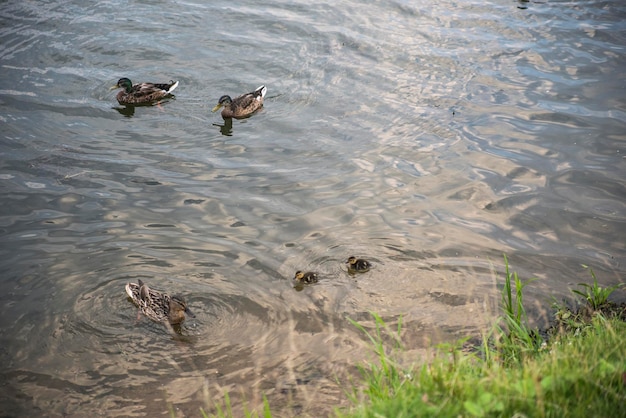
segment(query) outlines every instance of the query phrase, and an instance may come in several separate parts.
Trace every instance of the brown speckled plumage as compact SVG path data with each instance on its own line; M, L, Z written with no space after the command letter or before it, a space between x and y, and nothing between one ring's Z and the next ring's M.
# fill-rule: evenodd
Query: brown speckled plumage
M220 97L218 104L212 109L213 113L223 107L221 114L224 119L231 118L245 118L251 115L263 107L263 99L267 91L266 87L262 85L252 92L240 96L233 99L227 95Z
M166 321L173 325L181 324L185 319L185 313L192 317L196 317L189 309L183 298L179 296L170 296L166 294L152 289L140 280L136 283L127 283L125 287L126 292L133 302L140 310L144 314L153 321L162 323Z
M119 103L124 105L128 104L132 105L141 104L147 104L159 100L172 93L174 89L178 86L179 81L171 81L168 83L138 83L133 85L130 79L126 78L122 78L110 89L120 88L124 89L117 93L116 98Z

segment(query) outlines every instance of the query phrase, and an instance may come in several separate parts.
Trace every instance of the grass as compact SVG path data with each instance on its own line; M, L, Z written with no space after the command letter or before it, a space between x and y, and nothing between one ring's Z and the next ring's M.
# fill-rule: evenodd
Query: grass
M375 322L375 334L369 333L362 325L351 319L347 319L368 337L378 358L378 363L372 363L357 366L361 375L369 378L365 393L370 399L382 398L383 399L391 397L405 384L410 377L410 373L402 370L386 353L386 345L384 341L384 334L392 336L393 345L392 350L398 350L402 349L400 337L401 325L401 319L398 323L398 327L395 334L388 332L386 325L380 316L372 312ZM359 392L355 388L348 395L353 402L359 401Z
M619 286L601 288L592 270L593 285L581 283L573 292L583 303L577 310L563 305L556 305L555 324L548 332L541 333L529 326L523 303L524 289L535 280L522 281L511 269L505 256L505 274L502 292L501 315L480 346L469 352L463 349L465 340L439 346L435 358L421 365L403 366L396 359L403 349L400 336L402 324L400 319L396 329L390 329L380 316L372 312L375 328L371 332L355 321L348 320L369 339L375 356L375 361L357 366L362 378L346 392L353 405L351 409L335 411L337 417L350 418L474 417L626 417L626 305L617 305L609 301L609 297ZM233 417L230 400L226 394L223 408L218 406L215 415L209 415L201 409L202 417ZM245 417L272 417L268 401L264 396L263 414L245 411Z
M587 303L590 308L597 311L609 303L608 298L615 290L623 286L622 284L615 285L607 288L601 288L598 284L597 279L592 269L589 269L591 275L594 280L593 284L591 285L584 283L579 283L578 286L583 288L583 290L572 290L573 293L583 298ZM588 268L586 265L582 267Z
M379 369L368 369L363 377L368 402L356 406L352 412L337 414L346 417L479 417L498 416L559 417L620 416L615 413L623 409L626 402L624 375L626 371L626 323L617 320L609 321L598 315L583 333L577 336L568 336L560 339L544 352L532 358L528 357L519 365L506 366L493 362L489 363L474 355L458 352L453 362L445 354L426 365L419 366L412 374L388 372L382 376ZM390 389L382 393L371 388L381 386L381 379Z
M393 351L385 348L383 331L389 331L383 321L375 313L376 333L369 333L356 323L372 342L378 362L360 368L363 382L362 388L355 388L351 396L354 406L351 411L337 411L337 415L343 417L500 417L553 417L626 416L626 323L621 315L609 315L598 309L607 306L609 296L617 287L601 288L593 274L594 285L581 285L585 291L574 291L586 304L578 311L570 311L573 317L577 317L577 326L550 333L546 341L539 332L529 327L523 304L523 289L534 280L523 282L511 271L505 257L506 269L502 294L502 316L478 350L468 353L461 350L461 343L442 346L434 360L408 370L404 369L393 360ZM400 347L399 328L392 337L393 349ZM623 313L624 307L612 306ZM560 306L561 315L568 309ZM582 315L581 311L594 313Z
M495 326L495 334L498 338L494 339L496 346L495 351L486 346L484 352L488 358L495 356L506 365L519 364L523 362L525 358L536 355L542 347L544 340L536 330L530 329L527 323L527 317L523 303L523 289L537 279L531 279L525 282L519 279L517 273L510 271L508 260L504 255L505 267L505 280L502 292L502 314L501 319Z
M216 418L221 418L234 417L229 396L227 392L224 396L224 408L218 404L216 406L216 410L215 414L210 415L201 408L200 411L203 418L215 417ZM256 411L250 411L246 408L244 408L244 416L247 418L257 418L261 417L267 418L271 418L272 416L267 398L263 395L263 415L259 415Z

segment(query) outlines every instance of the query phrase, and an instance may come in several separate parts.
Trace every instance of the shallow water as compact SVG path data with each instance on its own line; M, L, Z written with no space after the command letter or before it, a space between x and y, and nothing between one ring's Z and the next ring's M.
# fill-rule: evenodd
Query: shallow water
M178 416L194 416L228 391L239 409L242 397L254 409L265 392L276 416L322 416L347 403L343 391L356 362L373 358L366 339L346 318L372 326L370 311L377 312L394 327L401 315L407 356L416 362L434 343L479 334L496 315L504 253L523 278L540 277L528 290L529 311L541 322L552 298L567 298L576 283L591 279L583 264L593 268L602 286L623 282L625 268L626 128L626 6L619 2L403 2L286 2L104 1L93 4L72 0L41 2L5 2L0 9L0 156L1 317L0 363L4 390L0 395L2 416L156 416L172 407ZM197 316L184 324L182 335L173 338L164 327L141 318L124 293L124 284L141 279L160 290L184 295ZM118 105L108 88L124 75L135 82L181 80L175 95L156 106L129 108ZM244 94L262 84L269 86L264 109L251 118L227 124L210 110L222 94ZM375 266L369 273L349 276L343 263L350 254L368 258ZM321 282L296 292L290 280L296 270L317 270Z

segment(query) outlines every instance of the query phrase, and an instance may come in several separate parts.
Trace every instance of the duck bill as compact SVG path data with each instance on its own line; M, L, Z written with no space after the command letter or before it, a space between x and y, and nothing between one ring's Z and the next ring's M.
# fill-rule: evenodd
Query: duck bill
M215 112L221 108L222 106L221 104L217 104L212 110L212 112Z
M185 308L185 313L191 317L191 318L195 318L196 316L189 308Z
M114 85L115 86L111 86L109 89L110 91L121 87L118 85Z

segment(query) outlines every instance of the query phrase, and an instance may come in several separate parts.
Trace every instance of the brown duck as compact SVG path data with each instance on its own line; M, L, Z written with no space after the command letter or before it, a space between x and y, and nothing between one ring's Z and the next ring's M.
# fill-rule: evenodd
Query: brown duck
M116 85L112 86L110 90L120 88L124 89L117 93L116 98L120 104L127 105L147 104L161 99L172 93L177 87L179 83L178 81L171 81L167 83L160 84L143 82L143 83L132 84L131 80L127 78L120 78Z
M171 296L161 292L151 289L139 279L137 283L127 283L125 289L127 294L140 311L153 321L161 323L166 322L172 325L180 325L185 319L185 313L194 319L196 317L189 309L186 303L182 297L177 295Z
M233 99L230 96L226 95L221 96L216 106L211 111L215 112L221 108L223 108L221 115L223 119L234 118L240 119L248 117L263 107L263 99L267 91L266 85L262 85L252 92L244 94Z

